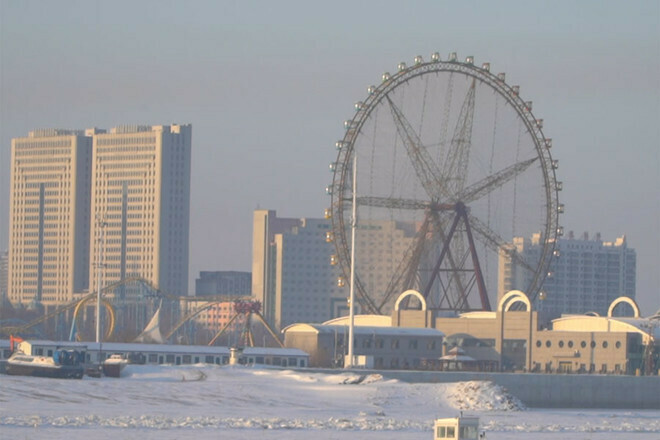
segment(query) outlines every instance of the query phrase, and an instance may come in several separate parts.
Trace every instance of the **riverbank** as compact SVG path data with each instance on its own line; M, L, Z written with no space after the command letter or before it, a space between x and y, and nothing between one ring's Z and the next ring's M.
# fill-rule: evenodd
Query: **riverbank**
M534 408L599 408L622 409L660 409L660 376L634 376L554 374L512 373L448 372L388 370L355 370L366 374L377 373L389 378L409 383L447 383L471 381L490 381L505 388L527 406ZM322 370L326 372L337 372L337 370Z

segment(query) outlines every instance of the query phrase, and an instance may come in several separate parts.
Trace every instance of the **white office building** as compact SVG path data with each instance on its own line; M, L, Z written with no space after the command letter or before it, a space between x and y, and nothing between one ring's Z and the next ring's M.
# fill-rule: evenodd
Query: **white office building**
M93 149L93 176L91 188L90 286L96 287L101 229L103 237L102 256L103 268L101 275L103 286L132 277L144 278L165 293L183 296L187 295L189 251L189 221L191 146L191 125L173 125L139 126L134 125L117 127L94 136ZM124 299L133 294L124 288L119 288L116 294Z
M89 273L89 222L92 139L95 129L87 130L42 129L29 132L27 137L11 139L11 164L8 275L8 298L14 304L51 306L71 301L75 292L80 292L88 287Z

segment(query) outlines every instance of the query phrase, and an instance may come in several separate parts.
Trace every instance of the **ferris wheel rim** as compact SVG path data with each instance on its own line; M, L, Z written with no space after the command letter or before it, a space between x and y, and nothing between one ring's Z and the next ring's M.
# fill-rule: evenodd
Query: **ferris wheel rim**
M520 96L518 87L509 85L504 79L503 74L495 75L484 64L481 68L468 61L462 62L455 60L442 61L437 59L427 62L420 62L416 60L415 64L401 69L393 75L384 74L383 82L377 86L370 86L366 100L356 103L356 111L352 118L345 123L346 132L342 140L337 142L338 153L333 172L333 183L330 188L333 237L343 272L347 276L350 263L350 244L347 239L343 205L347 200L343 197L350 175L348 166L355 151L356 140L360 139L361 130L373 112L391 92L397 89L416 77L432 74L450 74L457 73L478 81L480 85L486 85L511 106L518 120L522 121L533 142L543 179L545 214L545 223L540 225L543 238L543 248L536 272L527 292L531 299L535 299L548 272L556 245L557 237L561 235L558 218L560 213L559 188L555 172L557 162L553 160L550 152L551 140L545 137L539 120L535 118L529 105ZM369 307L374 304L362 285L358 271L356 275L356 283L358 298Z

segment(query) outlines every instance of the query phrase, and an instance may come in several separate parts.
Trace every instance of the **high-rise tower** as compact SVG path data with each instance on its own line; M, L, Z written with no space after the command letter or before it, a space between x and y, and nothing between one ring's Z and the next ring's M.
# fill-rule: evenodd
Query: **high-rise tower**
M55 129L31 131L27 137L12 139L10 203L10 233L8 275L8 296L11 303L53 305L72 300L74 292L80 292L88 287L89 273L89 212L92 146L92 136L97 130L78 131Z
M180 295L187 295L189 250L190 167L191 163L191 125L139 126L119 126L105 133L94 136L93 149L93 174L91 190L91 248L89 269L90 285L94 285L98 267L98 251L100 232L103 227L102 282L104 286L131 277L145 278L164 292ZM125 289L119 289L117 294L121 297L132 294Z

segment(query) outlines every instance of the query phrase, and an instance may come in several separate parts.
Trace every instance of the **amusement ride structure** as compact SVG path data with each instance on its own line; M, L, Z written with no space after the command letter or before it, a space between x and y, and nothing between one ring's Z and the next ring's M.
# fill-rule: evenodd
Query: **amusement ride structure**
M396 296L407 289L420 290L432 308L458 311L491 309L489 295L497 284L499 258L509 258L521 272L517 276L527 284L522 289L534 300L539 294L553 255L557 236L562 234L557 217L564 210L557 197L562 184L556 180L557 161L551 158L552 141L543 135L543 121L532 114L532 102L521 99L519 87L506 84L504 73L492 74L489 62L476 67L472 56L460 62L454 52L445 61L435 52L427 63L418 55L411 66L400 62L396 74L384 73L380 85L369 87L366 99L355 103L355 116L345 122L345 136L335 144L339 153L331 168L334 183L325 190L331 195L331 207L325 215L332 218L333 227L326 240L335 242L338 262L348 279L351 265L351 226L354 184L352 174L353 158L357 156L357 205L359 219L357 246L373 238L369 231L388 229L383 225L392 225L388 236L381 235L377 252L392 270L374 277L374 263L362 263L358 255L356 266L356 295L363 311L370 313L388 313ZM530 237L536 233L542 249L535 256L524 256L511 244L516 237Z
M159 291L146 278L130 277L102 288L99 295L95 292L91 292L69 303L52 309L35 319L24 323L0 326L0 336L20 335L58 340L93 341L96 321L96 302L100 295L102 308L100 326L103 330L102 341L112 341L158 343L166 342L216 344L223 335L227 336L231 332L240 332L231 339L241 346L255 346L254 326L258 325L269 338L269 345L282 346L281 340L261 315L261 304L248 297L230 296L208 297L184 309L182 305L194 298L176 296ZM206 330L196 319L205 312L210 313L220 305L231 303L231 316L218 332L205 341L200 341ZM117 294L118 290L140 292L131 300Z

